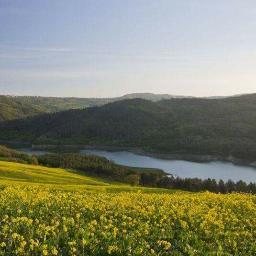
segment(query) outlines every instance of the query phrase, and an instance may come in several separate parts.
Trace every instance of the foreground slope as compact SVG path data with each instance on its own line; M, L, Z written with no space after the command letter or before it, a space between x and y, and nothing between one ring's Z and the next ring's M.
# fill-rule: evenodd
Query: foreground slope
M95 107L82 110L72 110L51 114L46 114L31 118L9 122L0 125L0 140L17 140L26 141L36 144L81 144L118 146L142 148L147 151L170 153L209 154L223 156L224 160L231 156L252 162L256 160L256 94L235 97L216 99L204 99L188 98L165 100L155 102L139 99L125 100L112 103L99 107Z
M124 185L111 184L81 175L78 173L62 169L20 164L0 161L0 255L87 255L91 256L114 255L119 256L138 255L164 255L256 255L255 243L256 233L256 196L248 194L229 194L225 195L209 193L191 193L185 192L169 193L165 190L132 187Z

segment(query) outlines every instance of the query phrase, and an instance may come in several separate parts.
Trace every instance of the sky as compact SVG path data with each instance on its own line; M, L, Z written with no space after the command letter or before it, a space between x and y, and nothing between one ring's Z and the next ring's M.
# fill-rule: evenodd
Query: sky
M256 0L107 0L0 0L0 94L81 97L113 97L136 92L166 93L176 95L199 96L215 96L239 94L256 92Z

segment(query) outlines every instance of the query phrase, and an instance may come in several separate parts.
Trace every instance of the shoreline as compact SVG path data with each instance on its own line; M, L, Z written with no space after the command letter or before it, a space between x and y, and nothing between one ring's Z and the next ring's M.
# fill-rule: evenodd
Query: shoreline
M125 151L143 156L153 157L154 158L166 160L179 160L195 162L202 163L207 163L216 161L227 162L231 163L235 165L245 166L252 167L256 168L256 162L251 162L241 159L236 158L232 156L225 157L216 155L211 155L207 154L205 155L199 154L177 153L166 153L152 152L146 151L140 148L132 147L111 146L95 145L36 145L32 144L30 148L38 150L56 149L60 148L76 150L102 150L112 152Z

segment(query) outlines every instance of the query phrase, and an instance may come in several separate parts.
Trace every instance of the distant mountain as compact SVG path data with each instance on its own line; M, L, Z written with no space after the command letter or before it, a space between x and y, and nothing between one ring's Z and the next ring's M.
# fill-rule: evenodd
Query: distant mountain
M140 98L154 101L158 101L164 99L169 99L175 97L177 97L166 94L136 93L132 94L128 94L121 97L111 98L68 98L48 97L26 96L10 96L0 95L0 121L10 120L22 118L29 116L33 116L42 113L51 113L71 109L80 109L95 106L100 106L112 102L124 99L129 99Z
M158 101L166 99L181 98L192 98L190 97L184 96L172 95L166 94L162 94L144 93L133 93L131 94L127 94L121 97L116 98L117 100L128 99L133 99L138 98L153 101Z
M256 94L234 97L215 99L191 98L175 98L156 102L140 99L123 100L107 104L103 106L79 110L69 110L51 114L44 114L22 120L11 121L0 124L0 140L18 140L41 144L80 144L134 147L141 148L147 151L170 153L186 153L219 155L227 157L231 156L256 161Z

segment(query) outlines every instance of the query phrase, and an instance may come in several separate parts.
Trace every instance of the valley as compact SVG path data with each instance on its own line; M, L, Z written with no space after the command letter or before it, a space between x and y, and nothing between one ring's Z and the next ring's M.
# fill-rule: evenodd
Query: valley
M0 256L256 256L256 54L256 1L164 0L114 0L40 1L0 0L0 237Z

